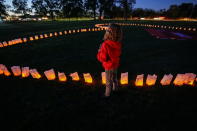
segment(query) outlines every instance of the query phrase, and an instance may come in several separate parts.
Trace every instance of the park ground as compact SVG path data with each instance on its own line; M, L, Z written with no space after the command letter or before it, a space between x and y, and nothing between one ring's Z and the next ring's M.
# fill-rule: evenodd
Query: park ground
M58 82L57 80L53 81L49 81L44 77L38 81L32 78L9 77L0 76L2 109L4 122L8 124L7 128L14 130L84 130L88 129L97 130L105 130L122 129L126 128L138 130L168 130L172 128L176 129L184 127L194 129L196 129L194 121L191 121L189 125L185 126L185 121L196 119L197 113L196 98L197 100L196 87L184 86L178 87L173 85L167 86L161 86L158 80L154 87L146 87L138 88L134 86L135 79L138 74L157 74L159 80L166 74L172 73L175 77L177 73L186 73L191 72L197 74L196 48L197 50L196 40L182 40L160 39L153 37L145 31L145 27L127 26L123 26L124 35L121 62L118 75L120 79L120 72L129 72L129 85L120 87L119 93L115 94L108 100L103 100L101 97L104 91L104 87L101 83L101 72L103 72L101 65L96 59L96 54L103 37L104 31L78 33L39 40L0 49L0 55L1 57L0 64L4 64L9 68L14 65L23 66L28 66L36 69L41 72L52 68L56 71L64 72L67 74L72 73L77 71L82 78L82 73L91 73L95 82L91 85L87 85L82 80L78 82L69 81L65 83ZM0 24L0 38L1 42L10 40L21 37L27 37L45 33L56 32L72 29L85 28L92 28L97 23L107 23L111 22L128 23L146 23L160 25L175 25L187 27L197 27L197 22L167 22L145 21L68 21L50 21L46 22L10 23Z

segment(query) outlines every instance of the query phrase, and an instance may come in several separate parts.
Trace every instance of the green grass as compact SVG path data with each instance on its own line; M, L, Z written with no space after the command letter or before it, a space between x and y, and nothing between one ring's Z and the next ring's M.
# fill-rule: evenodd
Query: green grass
M172 74L192 72L197 74L196 49L196 41L192 40L163 40L157 39L151 36L145 31L143 27L124 27L124 36L121 60L121 65L119 69L119 78L121 72L129 72L129 86L121 86L119 94L113 94L111 100L105 101L100 98L104 91L104 86L101 85L100 73L104 70L96 58L97 50L102 41L104 32L90 32L73 34L35 41L0 49L1 63L9 67L16 65L23 66L27 66L38 69L41 73L49 69L53 68L57 71L65 72L67 74L77 71L82 77L82 73L91 72L95 81L93 85L84 84L83 79L79 82L72 82L69 77L68 82L62 83L57 81L47 81L45 77L39 80L35 80L30 77L25 79L14 77L8 77L0 76L2 102L5 103L3 107L3 112L6 116L2 118L9 120L4 122L9 124L11 129L18 130L45 130L49 129L60 130L86 130L88 129L99 130L109 129L107 130L130 128L128 129L147 130L170 130L172 125L176 129L180 127L175 125L175 121L180 119L185 120L196 118L196 88L184 86L180 87L171 86L165 87L160 86L159 82L153 87L149 87L137 88L133 86L136 75L141 73L148 74L157 73L159 81L164 74L172 73ZM99 21L95 22L93 21L61 22L57 21L55 22L49 22L8 24L0 25L0 40L7 40L15 37L32 35L44 32L58 31L68 29L72 29L80 27L93 27L95 23L102 23ZM192 25L196 23L177 23L177 24ZM187 128L192 127L193 123L191 123ZM175 24L170 22L164 24ZM104 23L110 21L102 21Z

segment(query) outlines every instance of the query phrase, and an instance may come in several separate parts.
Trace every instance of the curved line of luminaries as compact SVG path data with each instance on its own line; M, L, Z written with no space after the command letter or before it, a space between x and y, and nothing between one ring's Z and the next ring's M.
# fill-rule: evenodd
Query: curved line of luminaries
M40 73L36 70L38 69L32 69L28 67L12 66L10 72L8 69L5 65L1 64L0 65L0 75L9 76L13 75L11 76L26 78L30 76L35 79L40 79L44 77L44 76L49 80L59 80L60 82L64 82L68 81L67 77L71 77L73 81L80 81L81 79L78 74L78 72L70 73L69 75L65 75L65 73L63 72L55 72L54 69L47 70L42 73ZM139 87L148 86L154 86L158 80L162 86L168 86L172 84L173 84L176 86L181 86L185 85L190 86L196 86L197 81L196 74L192 73L187 73L183 74L177 74L174 80L172 74L165 74L161 80L160 81L157 79L157 75L153 74L153 75L148 74L145 80L144 74L138 75L137 76L135 82L135 86ZM120 81L121 85L129 85L128 74L128 72L124 73L121 73ZM91 74L89 73L83 73L84 82L88 84L93 84L93 78ZM105 72L102 72L101 75L102 80L102 84L106 84L106 76Z
M37 40L45 39L48 38L61 36L65 35L78 33L83 32L98 31L102 31L105 29L103 28L99 28L95 27L97 28L92 28L84 29L86 28L80 29L66 30L62 32L61 30L60 32L46 33L42 34L28 37L27 39L27 37L23 38L19 38L12 40L2 42L2 44L0 41L0 48L11 46L13 45L25 43Z
M33 36L26 38L19 38L12 40L1 42L0 43L0 48L1 48L14 45L19 44L25 43L30 41L39 40L41 39L55 37L64 35L77 33L81 32L96 31L101 31L107 29L107 27L109 24L110 23L107 23L103 24L96 24L95 27L97 28L82 29L66 30L62 32L63 31L58 32L48 33ZM129 23L116 23L122 26L139 26L152 28L156 28L169 29L176 30L193 31L193 32L197 31L197 29L195 28L190 27L174 26L159 25L149 24L145 24Z
M160 25L150 24L146 24L132 23L115 23L120 25L123 26L138 26L145 27L156 28L169 29L176 30L189 31L193 31L193 32L197 31L197 29L192 27L188 27L178 26L174 26ZM105 28L106 29L109 24L110 23L106 23L104 24L96 24L95 27Z

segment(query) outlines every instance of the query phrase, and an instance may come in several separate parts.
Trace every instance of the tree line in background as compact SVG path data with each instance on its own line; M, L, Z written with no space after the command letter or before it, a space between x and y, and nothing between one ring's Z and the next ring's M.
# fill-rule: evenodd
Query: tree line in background
M126 19L132 17L150 17L164 16L170 18L177 18L184 17L197 18L197 4L189 3L183 3L180 5L171 5L168 10L162 9L158 11L156 11L152 9L133 8L135 3L136 3L136 0L32 0L31 3L31 8L28 7L28 5L27 0L12 0L12 4L13 8L12 7L11 11L17 14L21 14L24 16L26 16L31 13L34 12L34 14L45 17L46 16L50 17L51 19L60 18L84 17L92 17L96 20L96 17L100 18L122 18ZM11 7L12 6L6 5L5 4L5 0L0 0L0 16L4 16L8 15L8 11Z

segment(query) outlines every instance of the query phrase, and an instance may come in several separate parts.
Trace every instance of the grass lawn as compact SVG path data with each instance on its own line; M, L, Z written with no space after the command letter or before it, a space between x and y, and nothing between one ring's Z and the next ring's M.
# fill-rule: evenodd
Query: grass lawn
M96 56L98 48L101 43L104 32L90 32L73 34L40 40L12 46L4 48L0 48L0 55L1 57L0 64L4 64L9 68L14 65L34 67L40 72L53 68L57 71L64 72L67 74L77 71L82 78L82 73L91 73L95 81L93 85L84 84L83 79L79 82L73 82L69 79L67 83L61 83L57 81L47 81L45 77L39 80L35 80L30 77L25 79L14 77L8 77L0 76L2 102L4 103L3 109L4 119L10 126L14 130L45 130L49 129L58 130L82 130L91 129L95 130L114 129L122 129L127 127L131 129L135 128L138 130L169 130L173 126L178 129L172 121L183 120L189 120L196 117L197 113L196 98L196 88L184 86L180 87L171 86L162 87L157 80L156 86L139 88L134 87L134 82L137 75L142 73L146 75L151 74L157 74L160 80L164 74L172 73L174 76L178 73L186 73L191 72L197 74L197 69L196 52L197 46L195 40L163 40L152 37L149 33L145 31L145 27L135 27L129 26L123 27L124 33L123 46L121 60L121 65L119 69L119 78L121 72L129 72L129 85L121 88L119 94L114 94L110 100L106 101L100 98L104 91L104 86L101 85L101 81L100 74L103 70L100 63L97 61ZM24 23L11 24L0 24L0 41L9 40L16 38L57 31L63 31L67 29L73 29L93 27L95 23L107 23L113 21L85 21L71 22L58 21L54 22ZM195 22L191 23L187 22L153 22L145 21L145 22L154 24L175 25L197 27ZM189 127L193 128L194 122ZM144 23L140 21L133 22Z

